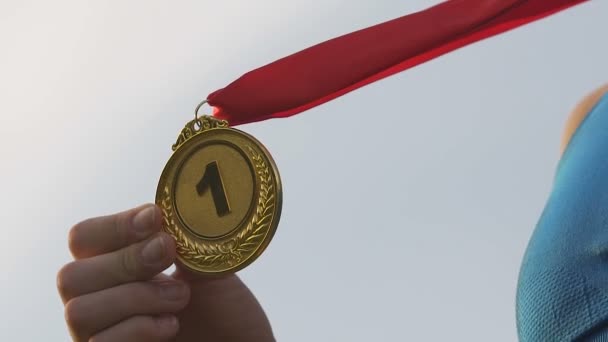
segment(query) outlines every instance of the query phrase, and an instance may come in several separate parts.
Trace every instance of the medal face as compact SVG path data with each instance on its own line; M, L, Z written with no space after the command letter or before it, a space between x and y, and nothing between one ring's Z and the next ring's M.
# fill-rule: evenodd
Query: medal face
M244 268L256 259L266 248L273 236L279 221L282 202L282 191L279 173L269 153L255 138L239 130L228 128L228 123L207 116L188 122L173 148L174 153L167 163L160 178L156 195L156 202L161 208L164 218L163 229L175 238L177 247L178 259L183 265L196 272L206 274L232 273Z

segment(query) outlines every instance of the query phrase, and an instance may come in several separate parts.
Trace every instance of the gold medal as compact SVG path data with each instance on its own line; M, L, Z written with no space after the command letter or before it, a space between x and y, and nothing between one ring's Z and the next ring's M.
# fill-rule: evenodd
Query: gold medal
M228 122L207 116L199 117L195 114L195 119L187 123L173 147L174 152L167 163L160 178L156 194L156 202L161 208L164 218L163 229L174 237L177 247L178 259L184 266L198 273L210 274L233 273L249 265L263 252L272 238L279 222L282 202L282 191L279 173L270 155L263 145L250 135L238 130L228 127Z

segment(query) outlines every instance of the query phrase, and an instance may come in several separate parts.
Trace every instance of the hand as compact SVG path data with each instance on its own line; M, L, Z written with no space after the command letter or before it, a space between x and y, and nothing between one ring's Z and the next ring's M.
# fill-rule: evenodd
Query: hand
M65 306L65 316L70 333L75 341L103 342L108 341L274 341L269 322L255 298L243 283L235 275L218 278L204 278L193 275L180 268L171 277L160 273L176 261L175 240L161 231L161 214L156 206L148 205L114 215L89 219L78 224L71 229L69 236L69 247L76 260L62 267L58 274L58 289Z

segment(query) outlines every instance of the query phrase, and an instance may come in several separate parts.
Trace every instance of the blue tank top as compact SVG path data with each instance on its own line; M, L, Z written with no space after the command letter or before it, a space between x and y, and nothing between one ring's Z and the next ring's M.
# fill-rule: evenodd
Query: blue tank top
M595 342L608 341L608 95L604 95L582 122L573 136L558 166L550 196L529 242L520 271L516 302L518 330L520 341L591 341Z

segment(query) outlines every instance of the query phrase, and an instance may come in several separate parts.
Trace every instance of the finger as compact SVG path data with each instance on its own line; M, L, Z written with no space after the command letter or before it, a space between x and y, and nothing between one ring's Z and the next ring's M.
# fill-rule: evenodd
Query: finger
M161 214L159 209L155 205L149 204L117 214L89 219L75 225L70 231L68 240L70 250L76 259L86 258L97 255L111 252L117 250L135 242L143 240L161 229Z
M67 323L74 335L79 336L91 336L130 317L140 315L154 315L174 313L184 308L188 302L189 296L189 288L184 282L174 281L154 281L130 283L71 299L65 306L65 316Z
M604 94L608 93L608 84L598 88L589 94L580 101L571 113L567 121L562 135L561 146L561 153L563 153L580 125L604 95Z
M150 279L170 266L174 261L176 257L175 242L171 236L161 232L143 241L113 252L75 261L68 264L60 270L57 279L57 284L59 292L65 301L78 296L98 291L131 282Z
M173 338L177 333L179 329L179 323L176 317L172 315L158 316L160 317L144 316L135 316L119 323L95 335L88 340L90 342L121 342L144 341L156 342L157 341L167 341Z

